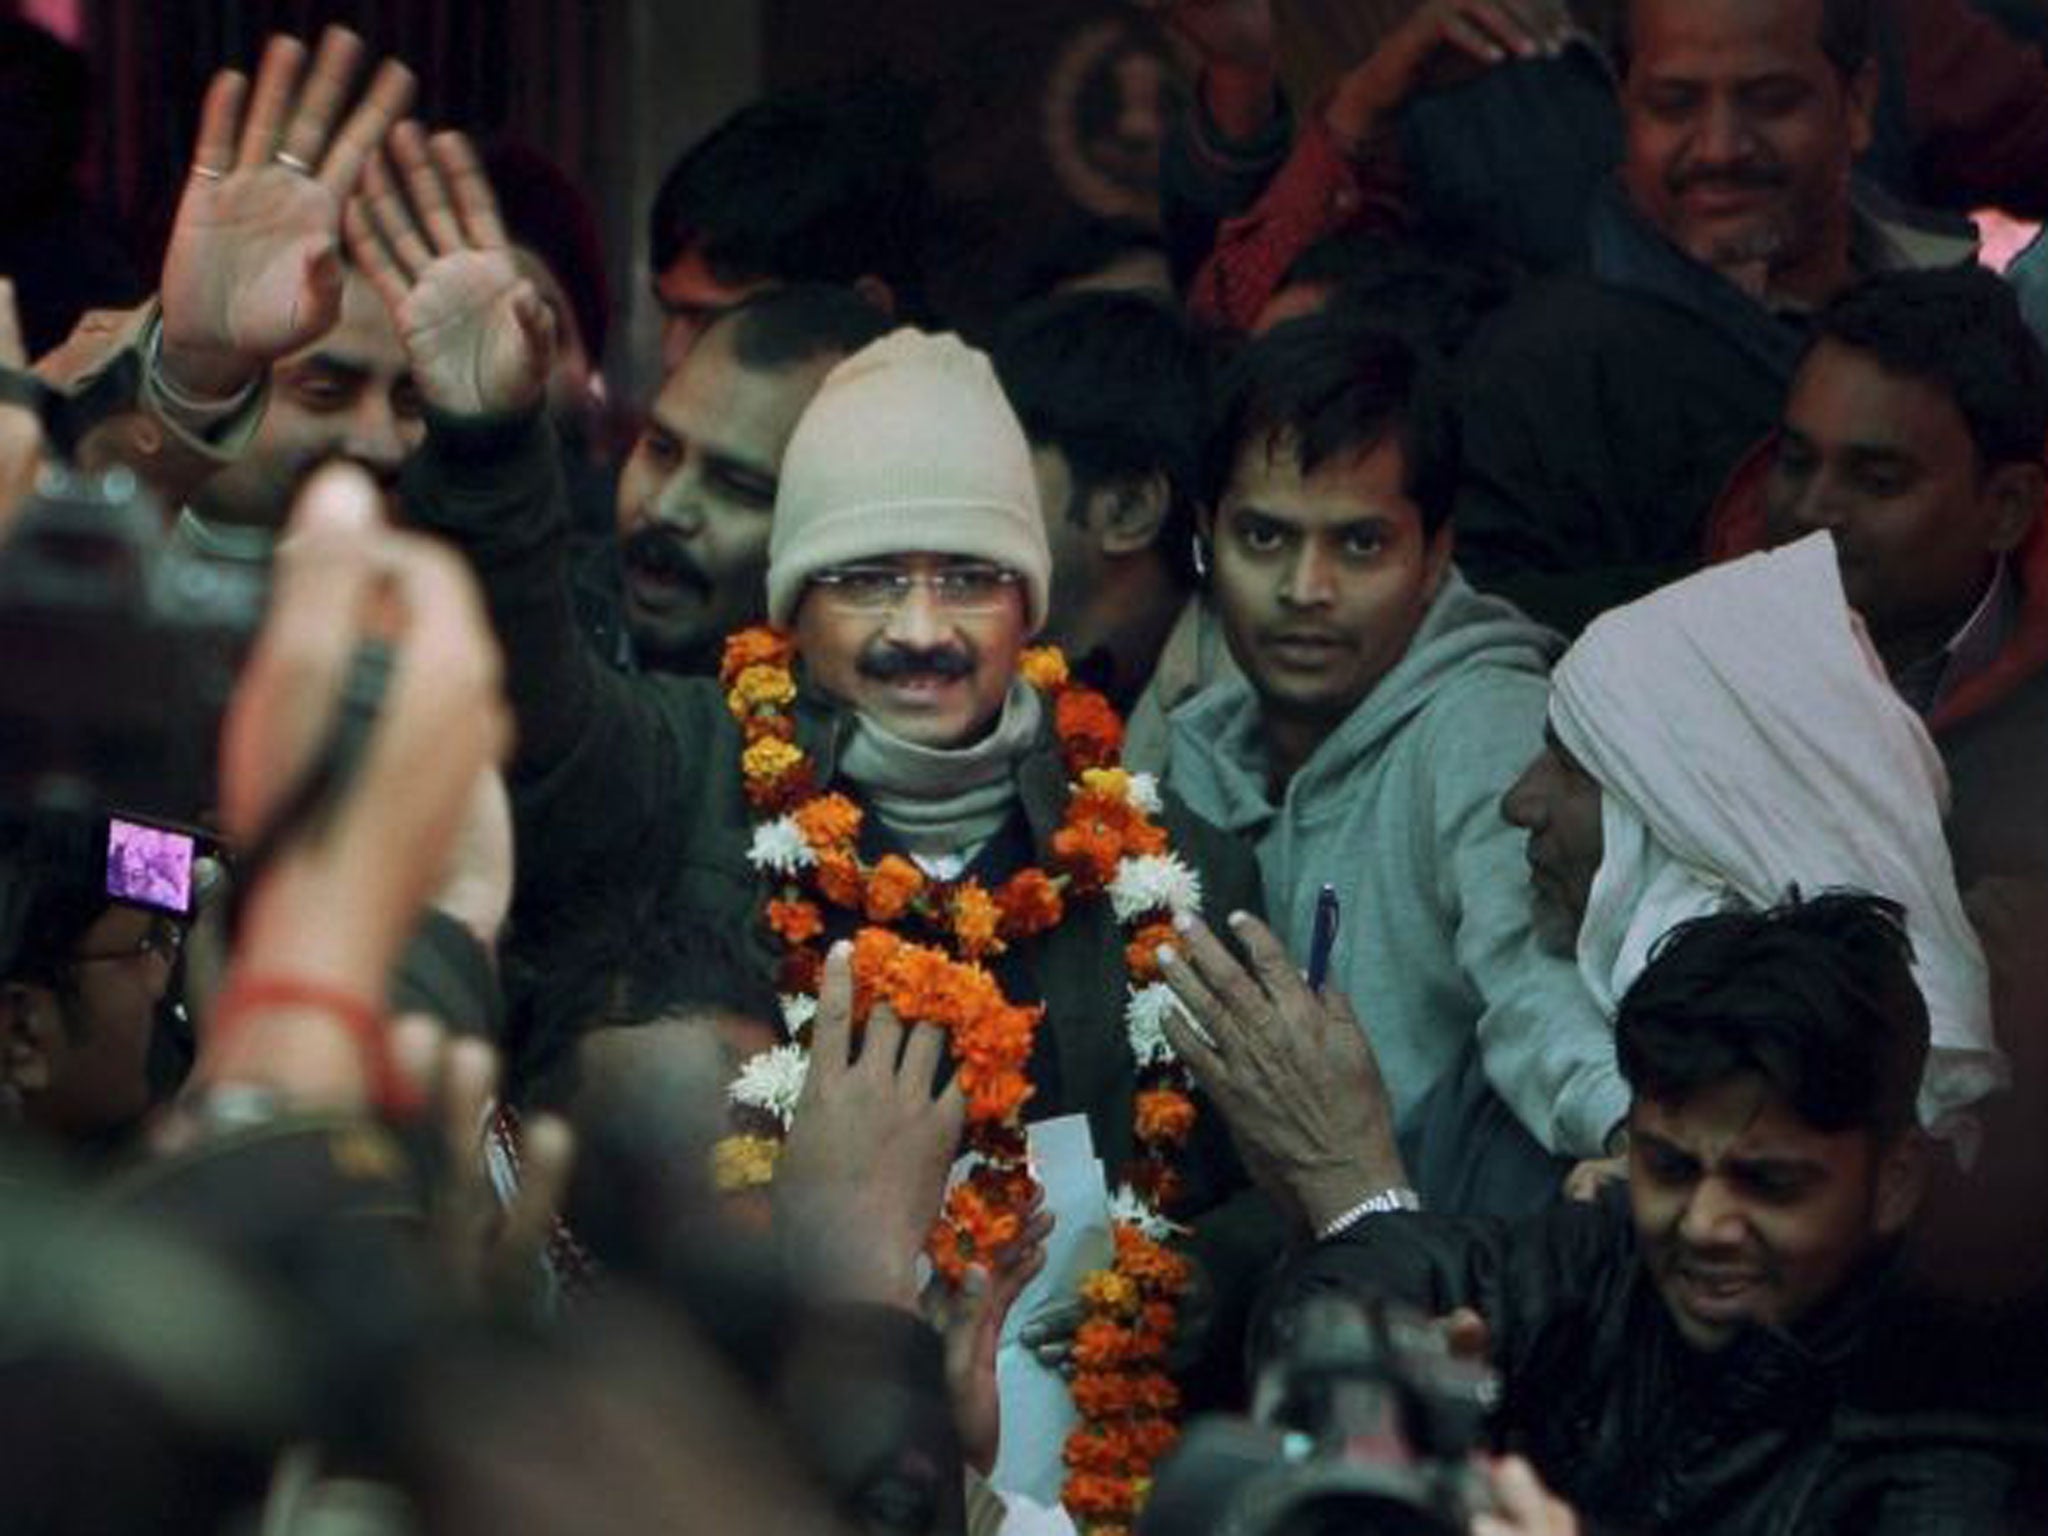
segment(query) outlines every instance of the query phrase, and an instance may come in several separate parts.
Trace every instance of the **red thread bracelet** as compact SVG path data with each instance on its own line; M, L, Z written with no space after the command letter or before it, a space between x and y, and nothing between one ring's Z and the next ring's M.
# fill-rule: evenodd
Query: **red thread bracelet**
M313 1010L341 1025L353 1043L367 1075L372 1103L386 1114L403 1115L418 1111L423 1101L412 1083L399 1073L392 1058L385 1012L360 996L328 984L281 975L257 975L234 978L218 997L210 1016L210 1032L217 1042L228 1039L253 1011L277 1009Z

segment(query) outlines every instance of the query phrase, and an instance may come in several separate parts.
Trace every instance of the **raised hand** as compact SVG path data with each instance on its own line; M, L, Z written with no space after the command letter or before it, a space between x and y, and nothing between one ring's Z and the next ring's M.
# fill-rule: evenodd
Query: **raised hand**
M366 166L363 189L343 216L350 251L393 315L423 399L434 408L452 415L473 416L525 411L538 403L546 386L556 343L552 313L515 262L487 179L468 140L455 132L427 138L416 123L403 122L388 137L391 166L375 157Z
M1165 24L1194 48L1205 65L1270 70L1274 63L1275 29L1270 0L1163 0L1151 7L1159 11Z
M957 1078L935 1096L932 1087L944 1047L944 1033L932 1026L900 1023L886 1006L876 1006L867 1021L857 1054L853 1051L853 987L849 945L840 944L826 956L809 1067L772 1187L777 1237L793 1278L811 1296L917 1308L916 1261L938 1211L964 1119L964 1096Z
M1251 1174L1273 1196L1317 1231L1366 1195L1407 1183L1393 1136L1391 1107L1369 1044L1348 1002L1335 990L1312 994L1272 932L1246 914L1235 914L1230 922L1251 963L1243 966L1198 920L1183 931L1178 951L1164 958L1162 974L1194 1021L1169 1012L1164 1024L1169 1040L1221 1111Z
M1423 0L1401 25L1390 31L1373 53L1341 78L1325 110L1325 121L1340 144L1356 149L1413 93L1459 69L1487 68L1511 59L1537 57L1561 50L1574 27L1564 0Z
M308 70L305 45L285 35L270 39L253 86L236 70L216 74L206 94L189 178L176 216L162 277L163 366L171 386L199 398L229 398L283 356L304 347L329 329L338 315L342 285L339 238L342 210L367 157L411 101L414 83L410 70L392 60L382 63L362 99L342 118L365 46L355 34L336 26L325 31Z

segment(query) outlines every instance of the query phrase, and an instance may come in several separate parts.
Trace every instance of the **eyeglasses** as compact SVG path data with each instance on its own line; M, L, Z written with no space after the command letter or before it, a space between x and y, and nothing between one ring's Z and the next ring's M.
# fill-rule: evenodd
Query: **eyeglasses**
M107 950L74 954L69 957L69 963L75 965L134 959L146 956L155 956L173 964L181 952L186 936L186 925L165 914L154 914L143 936L131 945Z
M895 610L907 600L913 587L923 585L939 608L952 613L968 614L989 612L1002 606L1021 579L1018 572L990 564L957 564L919 571L883 565L848 565L819 571L809 579L842 606L855 611L878 613Z

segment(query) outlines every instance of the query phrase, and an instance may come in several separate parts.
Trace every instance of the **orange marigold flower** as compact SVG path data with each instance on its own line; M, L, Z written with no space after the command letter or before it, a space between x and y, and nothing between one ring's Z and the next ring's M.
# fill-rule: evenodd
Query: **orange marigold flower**
M804 754L791 744L772 737L764 737L749 744L742 753L741 762L744 776L752 784L766 784L784 776L805 763Z
M850 854L835 851L820 854L814 873L814 881L821 895L837 906L857 911L862 910L864 889L859 863Z
M978 882L970 880L954 888L948 900L948 914L954 938L963 954L971 959L977 959L999 948L998 930L1001 914L995 900Z
M1070 1383L1070 1393L1077 1410L1086 1418L1097 1420L1117 1417L1131 1412L1139 1403L1134 1381L1120 1371L1077 1371Z
M1159 1461L1179 1440L1179 1428L1171 1419L1160 1417L1138 1419L1128 1422L1133 1452L1148 1468Z
M766 1184L772 1180L781 1145L779 1141L763 1136L735 1135L723 1138L714 1144L712 1150L712 1176L715 1189L724 1194L732 1194Z
M1014 1118L1033 1095L1033 1091L1025 1074L1020 1071L999 1071L983 1073L969 1067L962 1067L958 1077L967 1096L966 1116L970 1122L1005 1122Z
M850 850L857 839L864 813L858 804L844 794L832 793L820 796L794 811L793 818L809 846L821 856L829 851Z
M1075 1332L1072 1358L1078 1368L1091 1370L1117 1367L1130 1359L1137 1341L1132 1331L1108 1319L1094 1318L1083 1322Z
M1021 939L1045 931L1060 921L1064 905L1058 885L1042 870L1028 867L1004 883L995 894L994 901L1001 915L1003 937L1009 939Z
M793 744L795 737L795 722L786 714L749 715L743 722L743 736L746 743L751 744L759 740L772 739Z
M873 922L892 922L900 918L926 886L926 878L916 865L900 855L888 854L875 865L867 880L864 907L867 918Z
M1129 1478L1077 1472L1066 1480L1061 1493L1062 1504L1075 1515L1091 1522L1088 1528L1092 1536L1105 1536L1113 1529L1123 1529L1091 1523L1104 1517L1130 1516L1137 1508L1137 1490Z
M1177 1296L1188 1284L1188 1267L1185 1260L1130 1225L1117 1225L1113 1230L1116 1253L1116 1273L1135 1288L1142 1286L1149 1295Z
M1123 743L1123 727L1113 708L1101 694L1082 688L1070 688L1058 696L1055 706L1056 731L1070 770L1077 773L1089 769L1115 766Z
M1049 646L1026 649L1020 657L1018 665L1020 673L1029 684L1042 692L1053 693L1067 686L1070 676L1068 666L1064 656L1058 648Z
M1055 832L1052 841L1053 862L1056 868L1071 879L1078 892L1085 894L1095 894L1113 879L1123 852L1122 840L1115 830L1097 822L1065 825Z
M723 649L720 669L721 685L730 688L741 673L753 666L770 666L787 667L795 654L791 635L763 626L757 626L732 634L727 640Z
M823 931L823 922L817 907L809 901L770 900L767 907L767 920L771 928L789 945L800 945L815 937Z
M1160 948L1178 942L1175 931L1170 922L1152 922L1140 927L1125 947L1125 963L1132 981L1140 985L1145 985L1162 979L1157 957Z
M1170 1377L1160 1372L1140 1373L1130 1379L1130 1398L1133 1408L1156 1414L1170 1414L1177 1410L1181 1400L1179 1390Z
M1196 1108L1187 1095L1172 1087L1139 1091L1135 1099L1135 1134L1140 1142L1178 1144L1185 1142L1195 1124Z

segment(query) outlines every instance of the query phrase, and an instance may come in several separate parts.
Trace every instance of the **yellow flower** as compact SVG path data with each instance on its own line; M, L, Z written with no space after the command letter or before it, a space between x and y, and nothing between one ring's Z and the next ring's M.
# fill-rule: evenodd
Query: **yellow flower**
M1051 692L1066 686L1069 680L1069 674L1065 658L1056 647L1037 647L1025 651L1019 661L1020 673L1029 684L1042 692Z
M770 781L790 771L803 761L803 753L794 745L772 737L765 737L747 746L742 755L742 770L747 779L755 782Z
M770 1183L773 1178L781 1143L771 1138L748 1135L730 1135L713 1144L712 1153L714 1187L721 1193L732 1194Z
M758 664L746 667L736 679L728 696L728 708L736 715L748 714L759 708L780 708L789 705L796 696L795 684L789 670L779 666Z
M1121 768L1088 768L1081 773L1081 782L1083 790L1127 802L1130 794L1130 774Z

